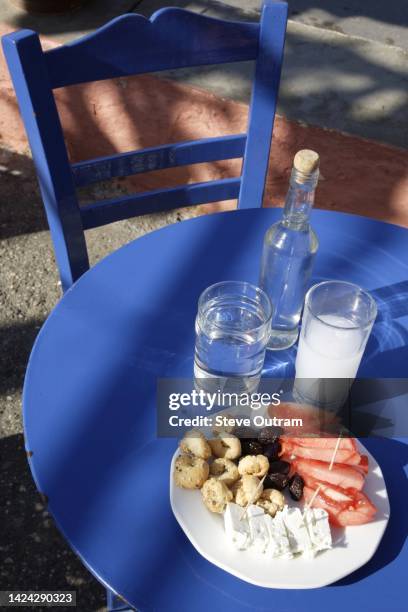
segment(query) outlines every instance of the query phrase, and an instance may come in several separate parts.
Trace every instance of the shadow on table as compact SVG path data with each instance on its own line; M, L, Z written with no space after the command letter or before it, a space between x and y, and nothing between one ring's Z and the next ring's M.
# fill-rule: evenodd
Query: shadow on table
M371 292L373 296L376 300L379 306L379 311L377 321L388 320L390 317L394 319L406 316L408 315L408 280L386 286L376 289Z
M408 316L408 280L370 291L378 304L378 315L366 348L365 361L360 376L377 378L379 371L382 378L388 377L393 378L408 376L408 331L405 325L398 320Z
M378 549L373 558L364 566L349 576L337 582L332 586L347 586L359 581L380 570L397 558L403 547L408 534L408 514L406 510L408 502L407 478L404 468L408 463L408 445L393 439L378 439L370 438L363 441L365 445L375 457L382 470L387 487L391 509L389 522L386 531Z

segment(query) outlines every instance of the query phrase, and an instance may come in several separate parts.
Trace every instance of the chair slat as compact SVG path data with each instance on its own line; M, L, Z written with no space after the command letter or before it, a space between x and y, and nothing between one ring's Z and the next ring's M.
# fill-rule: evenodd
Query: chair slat
M259 27L259 23L228 22L208 17L176 8L165 8L155 12L150 19L134 14L126 14L118 17L94 33L82 38L77 41L46 52L45 56L52 89L74 84L111 78L192 66L251 60L257 57Z
M259 38L259 49L249 113L248 132L242 172L242 180L239 198L239 208L250 208L262 206L268 168L269 156L279 89L280 78L285 40L288 7L286 3L267 0L263 5Z
M165 145L160 147L153 147L95 159L77 163L71 166L76 187L80 187L115 177L123 177L156 170L198 163L238 158L242 157L245 150L246 134L235 135L204 139L197 141L189 141Z
M191 184L164 190L158 190L132 195L119 199L101 201L81 209L82 221L84 230L90 229L132 217L158 212L224 200L236 199L238 196L241 178L237 177L208 182Z

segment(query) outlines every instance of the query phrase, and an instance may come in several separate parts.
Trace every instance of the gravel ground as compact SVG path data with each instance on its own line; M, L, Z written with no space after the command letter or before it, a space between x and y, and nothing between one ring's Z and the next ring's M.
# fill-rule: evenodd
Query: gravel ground
M0 340L0 473L0 588L4 590L34 589L77 590L78 611L89 612L105 609L105 591L82 565L63 540L37 493L29 471L24 450L21 416L21 393L28 356L39 329L53 307L62 295L50 239L31 161L28 157L0 149ZM91 262L95 262L121 245L151 230L197 214L188 209L118 223L88 233L87 238ZM124 190L120 182L111 187L99 186L90 193L83 194L83 199L88 200L91 196L108 197Z

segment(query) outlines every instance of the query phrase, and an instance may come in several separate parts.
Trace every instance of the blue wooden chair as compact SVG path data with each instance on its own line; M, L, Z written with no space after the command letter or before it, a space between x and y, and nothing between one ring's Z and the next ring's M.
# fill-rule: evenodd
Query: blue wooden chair
M89 267L84 230L131 217L181 207L238 198L239 208L261 207L267 170L279 85L287 18L287 3L271 0L264 1L260 23L232 22L210 18L177 8L166 8L155 12L149 20L137 14L125 14L113 20L92 34L66 45L43 53L37 32L22 30L2 37L3 47L31 148L53 241L63 289L69 288ZM80 83L170 69L256 59L256 65L247 133L171 144L70 164L52 89ZM76 188L114 177L121 177L170 167L244 157L241 176L153 191L97 202L82 208L77 203Z

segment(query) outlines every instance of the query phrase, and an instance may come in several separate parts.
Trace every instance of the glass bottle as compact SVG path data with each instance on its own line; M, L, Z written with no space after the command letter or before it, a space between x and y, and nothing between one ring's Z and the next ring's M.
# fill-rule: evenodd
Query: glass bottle
M298 335L298 326L305 296L310 280L315 255L318 248L318 239L308 220L314 201L314 196L319 174L319 156L315 151L303 150L297 153L294 159L289 188L286 199L282 219L270 227L265 234L260 276L260 286L269 296L274 307L271 334L267 348L273 350L287 349L296 342Z

